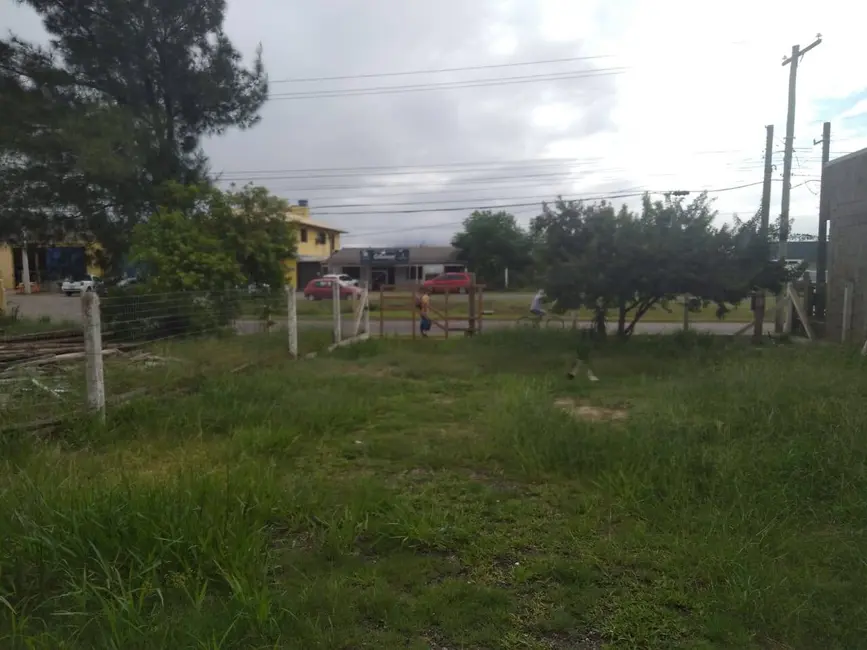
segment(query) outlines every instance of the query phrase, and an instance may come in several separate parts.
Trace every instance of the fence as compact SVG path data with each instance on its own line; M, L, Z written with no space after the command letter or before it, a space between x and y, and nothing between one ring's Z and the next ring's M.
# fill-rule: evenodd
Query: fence
M147 394L195 390L202 378L219 372L236 373L307 357L370 337L369 299L366 288L353 295L337 295L337 286L329 307L331 328L324 328L315 320L309 328L299 329L297 292L293 291L259 292L255 291L152 293L129 292L85 293L80 299L81 306L79 323L52 323L48 320L15 320L15 327L0 328L0 428L38 430L84 414L104 419L107 407ZM15 305L3 312L10 323Z

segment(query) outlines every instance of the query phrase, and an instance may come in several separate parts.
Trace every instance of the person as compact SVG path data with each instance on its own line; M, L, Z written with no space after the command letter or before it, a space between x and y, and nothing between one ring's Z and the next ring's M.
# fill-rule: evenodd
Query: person
M429 312L430 310L430 298L428 290L425 286L420 289L420 296L417 303L420 314L420 332L423 337L427 337L432 325Z
M539 289L533 298L530 308L530 312L534 315L540 318L544 317L546 313L542 305L545 297L544 289Z

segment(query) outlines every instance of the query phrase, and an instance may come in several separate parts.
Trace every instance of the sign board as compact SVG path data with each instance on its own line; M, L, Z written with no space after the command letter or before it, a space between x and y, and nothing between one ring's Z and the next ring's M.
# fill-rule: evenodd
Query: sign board
M381 249L362 249L360 252L360 263L363 265L384 265L409 264L409 249L389 248Z

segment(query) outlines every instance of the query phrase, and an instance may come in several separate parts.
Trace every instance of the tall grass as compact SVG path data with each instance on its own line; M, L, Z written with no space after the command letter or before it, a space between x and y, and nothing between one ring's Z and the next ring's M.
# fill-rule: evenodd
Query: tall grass
M862 397L867 386L863 360L841 348L758 348L701 336L637 338L626 344L596 344L570 332L505 331L454 341L370 341L309 362L266 364L271 344L261 342L262 362L251 372L229 372L246 353L228 346L226 362L214 363L220 349L185 341L193 367L205 372L192 390L134 401L111 410L104 429L82 424L50 440L22 439L4 444L0 493L0 648L556 648L587 647L710 648L863 648L867 574L863 561L867 454ZM591 422L555 406L556 400L624 409L626 420ZM602 379L596 384L564 377L579 348Z

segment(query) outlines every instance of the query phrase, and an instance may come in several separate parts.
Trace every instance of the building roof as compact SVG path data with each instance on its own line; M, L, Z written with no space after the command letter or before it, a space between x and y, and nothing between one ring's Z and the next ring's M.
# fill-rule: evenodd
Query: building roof
M418 246L414 247L388 247L392 248L405 248L410 251L409 260L409 265L437 265L456 264L460 263L458 250L450 246ZM332 254L328 261L329 264L339 266L360 266L361 251L372 247L345 247Z
M314 221L308 218L301 218L298 214L290 213L289 217L292 222L304 227L310 227L330 232L343 234L348 232L323 223Z

